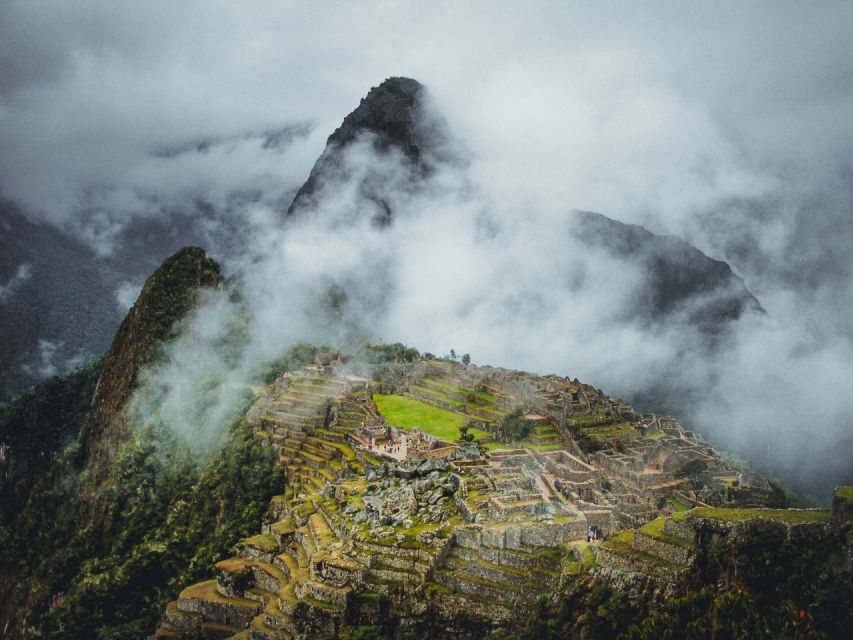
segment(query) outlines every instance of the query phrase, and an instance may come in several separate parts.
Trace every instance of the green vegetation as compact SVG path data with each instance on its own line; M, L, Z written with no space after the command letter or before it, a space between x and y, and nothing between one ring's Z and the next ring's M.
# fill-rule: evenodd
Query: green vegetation
M581 565L587 568L594 566L595 562L595 554L590 544L585 542L579 543L581 551Z
M690 506L681 501L676 498L670 496L665 498L665 501L673 506L676 512L685 512L689 510Z
M0 484L0 522L20 511L39 477L46 472L67 446L76 440L79 427L89 408L101 368L101 359L97 359L63 377L55 377L39 384L9 403L0 407L0 443L6 447L6 476Z
M197 467L165 434L143 431L130 438L114 456L104 487L89 502L80 493L82 479L69 457L61 459L32 493L28 505L11 526L0 531L0 567L19 567L19 578L30 590L4 592L4 600L16 608L16 620L26 619L42 638L67 638L67 629L84 630L92 637L114 639L146 636L154 626L169 596L209 575L213 565L227 555L236 541L259 530L262 516L271 497L280 490L284 478L275 470L273 451L260 447L244 424L235 423L223 448L204 464ZM52 593L64 592L62 605L51 609L48 605Z
M694 501L694 506L698 503L700 491L709 483L710 477L708 465L705 460L697 459L692 459L684 464L681 468L676 471L675 478L683 478L687 480L693 493Z
M524 640L555 640L563 638L634 640L670 639L701 640L714 637L735 640L775 640L779 638L805 638L824 639L848 637L853 620L853 584L844 568L844 548L847 532L845 528L828 528L805 543L788 539L786 532L776 527L763 527L756 521L748 536L705 540L698 549L699 561L693 565L683 584L687 591L682 596L657 602L648 593L626 598L624 592L580 571L575 579L554 603L544 603L526 624L502 637ZM631 532L622 532L611 537L602 545L640 556L631 546ZM748 512L756 510L724 510Z
M829 519L830 514L829 510L774 510L770 509L724 508L699 507L690 511L689 514L696 517L715 519L730 522L742 522L756 518L789 523L816 522L823 522Z
M407 347L401 343L395 343L393 344L367 344L354 355L354 360L371 364L378 364L386 362L413 362L418 359L420 355L417 349Z
M27 636L46 640L85 637L112 640L147 637L153 629L167 601L184 588L208 577L215 563L229 556L234 543L258 532L270 499L282 489L283 477L275 465L275 452L259 444L244 421L234 420L224 435L220 449L205 459L196 459L172 437L169 429L156 420L128 434L108 461L102 482L92 485L76 437L89 407L98 373L98 362L64 378L50 381L0 410L0 427L30 446L25 439L38 433L27 429L43 429L42 446L60 446L60 453L45 455L45 465L30 469L31 489L25 499L4 501L0 521L0 575L10 577L0 582L0 614L6 638L22 637L24 620L28 628ZM286 355L292 363L303 363L307 353L298 351ZM52 598L63 593L61 602Z
M423 380L430 383L430 385L441 389L449 393L453 393L465 395L474 395L468 391L456 385L431 378L424 378Z
M849 501L853 501L853 486L841 486L835 489L835 495L845 500Z
M631 530L627 530L618 533L609 537L606 541L602 543L602 546L616 550L623 555L633 557L643 562L674 571L678 571L680 569L679 565L669 562L658 557L639 550L633 547L633 542L634 532Z
M538 443L534 440L529 439L521 443L523 447L543 452L559 450L565 448L562 442L543 444Z
M299 369L312 362L318 352L330 351L329 347L318 347L305 343L298 343L291 347L277 359L265 365L264 369L258 376L264 383L269 384L285 372Z
M691 541L685 540L681 538L664 532L665 517L659 517L640 528L639 531L649 536L670 544L687 548L693 548L694 546Z
M278 550L278 544L275 538L269 534L259 534L245 539L244 543L250 546L253 546L265 552L274 552Z
M620 437L637 433L633 428L618 428L616 429L607 429L605 430L592 432L590 435L596 438L603 438Z
M786 487L777 479L772 478L768 480L770 491L767 500L765 504L767 507L780 509L784 508L799 507L806 507L810 504L802 499Z
M567 424L574 425L581 427L588 428L607 425L615 423L617 420L612 416L601 412L597 412L592 414L575 415L567 417Z
M79 430L78 439L81 446L81 454L88 461L91 475L98 481L103 480L109 461L100 447L106 441L114 440L113 446L124 437L122 422L114 420L124 408L131 394L135 389L138 375L142 368L156 362L160 356L163 344L177 336L184 327L184 322L195 305L202 287L214 287L221 283L219 265L207 257L200 247L185 247L164 261L146 282L136 302L124 318L103 360L100 382L94 395L93 410L87 416ZM234 327L233 333L221 348L239 351L239 342L248 338L239 335L240 327Z
M489 404L493 404L495 400L494 394L484 391L476 391L473 395L477 398Z
M525 439L531 434L533 427L532 423L524 417L524 410L520 407L518 407L504 417L500 424L497 435L499 439L506 443L519 442Z
M0 411L0 436L14 444L15 465L34 464L28 484L4 483L0 513L0 576L0 609L7 636L50 639L90 637L106 640L147 637L167 600L183 588L223 601L210 582L200 582L239 540L274 553L279 548L270 535L256 535L272 494L282 491L283 479L275 469L273 452L258 444L247 425L238 419L231 424L221 449L205 461L195 460L154 420L152 428L138 429L111 456L104 483L89 486L74 438L87 410L100 365L95 363L67 377L49 382ZM524 571L473 559L468 565L515 575L523 587L562 567L573 578L558 592L539 601L529 626L516 620L503 638L707 638L845 637L851 626L849 575L841 571L847 529L831 527L806 542L787 540L782 527L769 527L760 519L793 522L826 522L829 512L698 508L689 515L746 523L748 534L735 540L706 539L697 550L698 561L684 581L686 596L655 603L643 592L633 599L606 586L587 572L595 561L591 545L581 545L582 561L564 557L565 550L549 549L538 554L517 554L541 559L524 583ZM461 434L484 439L491 434L466 424L467 417L411 398L376 395L376 403L389 422L451 441ZM518 409L500 423L508 435L517 429L518 443L541 450L560 449L561 443L538 444L556 433L550 424L532 428ZM381 619L354 621L350 637L392 637L392 624L386 624L386 597L370 591L357 597L375 605ZM457 514L444 527L415 518L415 525L404 532L403 548L423 548L416 534L438 528L443 536L463 521ZM663 567L675 566L633 548L631 531L616 534L603 545ZM271 366L270 374L313 360L315 347L300 345ZM334 522L345 517L336 499L319 495L302 509L306 518L319 503ZM684 547L692 544L664 532L662 518L645 525L640 532ZM362 507L365 478L348 481L349 501ZM506 590L508 585L470 574L469 583ZM357 456L348 444L328 443L319 448L335 447L352 462ZM317 515L311 526L327 541L328 524ZM427 597L450 594L449 588L428 582ZM684 520L687 504L668 498L678 512L672 519ZM294 528L293 521L273 526L278 536ZM574 424L580 439L589 437L590 425ZM836 495L853 500L853 487L842 487ZM490 605L490 599L474 595L468 600ZM307 598L313 607L336 608ZM237 570L250 560L225 566ZM378 542L396 543L396 534ZM367 522L358 529L366 536ZM506 446L493 441L488 448Z
M454 412L436 407L412 398L396 395L374 394L373 398L381 414L385 417L389 424L404 428L418 428L430 435L451 442L458 438L460 427L464 425L466 420L465 416ZM472 427L467 431L476 438L491 437L489 433L483 430Z
M567 430L582 452L589 454L602 449L604 445L597 439L590 436L581 426L576 420L569 420L566 424Z

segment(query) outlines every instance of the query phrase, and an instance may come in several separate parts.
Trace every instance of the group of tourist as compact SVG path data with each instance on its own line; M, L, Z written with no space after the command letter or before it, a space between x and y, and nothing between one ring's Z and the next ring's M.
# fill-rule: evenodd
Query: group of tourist
M385 451L389 453L395 453L399 451L400 448L397 444L392 441L389 445L389 442L385 442L383 446Z

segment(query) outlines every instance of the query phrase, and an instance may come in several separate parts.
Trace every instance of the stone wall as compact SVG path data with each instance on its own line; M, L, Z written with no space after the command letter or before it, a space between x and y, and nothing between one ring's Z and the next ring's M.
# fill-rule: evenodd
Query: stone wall
M639 557L618 553L605 546L599 545L596 549L596 565L595 574L614 570L619 572L651 577L657 581L661 586L677 582L678 574L675 570L660 564L653 564L645 561Z
M466 523L473 524L476 520L477 514L473 511L470 508L465 501L465 500L458 496L456 496L454 500L454 504L455 504Z
M678 520L671 517L665 520L664 523L663 530L665 534L676 536L685 540L692 541L695 537L695 530L686 519Z
M440 618L447 621L470 620L476 620L487 625L498 625L511 623L518 620L520 613L517 607L511 608L503 606L499 603L485 601L481 602L466 598L458 597L448 594L439 594L432 602ZM464 630L456 637L464 637Z
M832 504L832 512L831 519L833 524L837 526L853 520L853 500L850 496L851 487L840 487L834 492Z
M236 607L226 603L221 603L210 600L191 599L179 598L177 602L177 608L181 611L200 614L206 619L220 620L227 624L237 627L246 627L260 610L260 604L257 608L247 607Z
M587 524L585 519L578 518L568 522L546 522L517 525L504 525L495 527L483 528L477 525L457 529L457 541L463 546L475 548L484 545L502 549L508 549L525 552L534 551L538 548L557 546L572 540L585 538L587 533Z
M690 563L692 553L689 548L680 546L676 544L663 541L638 531L634 533L634 548L645 553L655 556L667 562L686 565Z
M509 550L483 546L476 548L472 548L460 546L456 546L453 551L456 556L466 560L473 560L477 558L497 564L506 566L515 569L530 571L540 566L541 562L539 557L526 554L515 553Z
M592 510L588 511L584 511L583 515L589 525L597 526L605 535L609 535L618 528L618 524L611 510Z
M500 601L506 599L506 592L502 590L491 587L485 584L474 583L460 579L451 573L444 577L447 585L455 591L478 596L478 598L487 598L493 600Z

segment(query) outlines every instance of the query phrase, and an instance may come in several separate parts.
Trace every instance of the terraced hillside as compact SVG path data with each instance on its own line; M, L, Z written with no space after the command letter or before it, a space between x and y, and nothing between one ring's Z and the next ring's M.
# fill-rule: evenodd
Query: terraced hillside
M682 513L665 516L688 499L677 471L687 460L703 459L710 470L704 500L720 505L730 499L738 477L707 444L669 418L636 414L631 407L575 380L438 361L355 368L338 359L283 375L263 391L246 416L258 439L274 447L287 478L281 494L272 500L263 530L237 544L234 557L218 563L210 580L185 588L165 612L156 638L250 638L258 640L344 636L362 621L378 621L413 637L435 623L449 634L500 627L534 610L538 598L551 595L562 581L590 567L598 547L602 573L627 572L639 562L647 574L660 579L662 589L677 589L682 571L692 560L692 534ZM596 448L587 453L578 444L577 434ZM590 537L609 537L605 545L589 544ZM524 427L510 435L511 419ZM474 441L463 442L464 430Z

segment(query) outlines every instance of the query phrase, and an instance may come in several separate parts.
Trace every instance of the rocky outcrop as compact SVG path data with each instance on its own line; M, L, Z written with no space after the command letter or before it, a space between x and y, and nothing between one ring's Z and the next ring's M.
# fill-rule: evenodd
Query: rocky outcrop
M709 554L715 552L735 565L730 571L737 573L736 565L749 563L754 556L771 553L781 555L794 550L829 544L833 538L842 539L850 528L849 523L841 524L832 520L830 511L814 509L715 508L701 507L659 518L634 531L619 532L598 546L595 573L632 598L651 596L659 600L683 593L688 587L687 576L707 570L706 564L718 569L719 560L709 561Z
M315 163L306 182L297 193L288 210L288 216L314 204L314 195L322 180L337 174L341 168L343 151L357 139L364 136L369 136L374 149L381 154L395 148L414 165L418 165L422 160L425 147L436 144L435 138L445 137L438 127L421 128L421 114L417 113L427 90L417 80L401 77L392 77L372 89L356 108L328 138L325 150Z
M92 402L92 407L80 432L80 443L93 480L97 481L106 459L122 441L125 428L127 402L142 369L156 359L164 343L173 337L176 326L194 306L198 290L202 287L213 287L221 282L219 265L210 259L200 247L187 247L165 260L146 282L135 303L123 320L104 358L101 372Z

